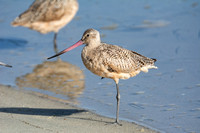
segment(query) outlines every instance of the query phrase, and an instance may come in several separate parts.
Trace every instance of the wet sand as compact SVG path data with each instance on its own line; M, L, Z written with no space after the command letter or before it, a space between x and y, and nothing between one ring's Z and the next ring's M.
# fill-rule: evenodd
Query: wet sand
M75 133L153 133L157 132L151 129L132 123L124 121L120 121L122 125L122 127L112 123L114 119L104 117L93 113L87 110L81 109L68 104L63 101L61 101L51 98L47 98L46 96L33 92L22 90L18 90L9 86L0 85L0 126L1 132L5 133L16 132L36 132L40 133L51 132L60 133L64 132Z

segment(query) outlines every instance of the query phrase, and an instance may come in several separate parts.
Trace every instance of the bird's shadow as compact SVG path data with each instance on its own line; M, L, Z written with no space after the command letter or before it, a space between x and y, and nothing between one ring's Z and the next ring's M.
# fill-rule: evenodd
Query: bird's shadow
M45 108L34 108L18 107L6 107L4 108L0 108L0 112L13 114L30 115L47 116L59 116L57 117L65 116L71 116L70 117L67 118L76 119L88 121L100 122L105 124L106 125L118 125L116 124L115 123L115 122L108 121L96 119L94 118L89 118L75 117L69 115L75 114L78 113L87 112L87 110L75 109L55 109L47 108L49 109Z
M86 112L86 110L72 109L51 109L47 108L49 109L45 108L30 108L16 107L12 107L6 108L7 107L3 108L0 108L0 112L9 113L18 114L31 115L35 115L50 116L67 116L78 113L85 112Z
M27 45L28 41L23 39L18 38L14 38L10 37L12 38L0 38L0 49L13 49L17 48L24 47Z

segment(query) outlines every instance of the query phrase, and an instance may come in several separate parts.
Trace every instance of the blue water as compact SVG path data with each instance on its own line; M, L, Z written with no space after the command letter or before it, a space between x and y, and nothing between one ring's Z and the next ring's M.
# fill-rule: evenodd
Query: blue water
M141 123L160 130L164 132L175 133L196 133L200 132L200 72L200 0L178 0L174 1L170 0L161 1L155 0L108 0L110 1L102 0L79 0L80 7L75 19L59 32L58 37L58 48L61 50L71 45L80 39L84 31L88 28L94 28L100 31L102 35L102 41L107 43L119 45L131 50L136 51L146 56L158 59L156 63L159 69L155 70L150 70L149 73L141 73L137 76L128 80L120 80L120 91L121 95L120 114L120 119ZM45 64L46 58L54 54L52 41L53 33L42 35L39 33L22 27L14 28L10 26L11 21L22 12L29 7L32 1L20 0L22 1L6 0L0 0L0 61L4 62L13 66L13 69L0 67L0 84L5 84L14 86L32 91L36 91L56 97L71 101L78 106L91 110L99 114L115 118L116 101L115 97L116 93L114 81L107 79L101 79L87 70L82 63L80 55L82 47L77 48L70 52L61 56L62 61L78 66L76 69L83 70L85 78L76 80L68 78L66 82L70 82L74 83L72 88L66 87L70 92L53 87L49 87L49 90L42 90L34 84L42 85L45 83L36 83L32 84L25 79L26 85L20 84L16 78L25 76L28 73L34 73L33 70L38 64ZM63 76L55 76L57 80ZM78 84L79 80L85 84ZM45 66L49 68L52 66Z

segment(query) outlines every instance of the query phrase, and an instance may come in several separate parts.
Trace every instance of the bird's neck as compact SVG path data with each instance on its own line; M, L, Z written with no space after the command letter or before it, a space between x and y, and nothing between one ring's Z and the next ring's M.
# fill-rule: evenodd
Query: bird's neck
M88 45L87 43L85 47L89 50L91 50L99 46L100 45L102 44L99 42L90 42Z
M101 44L102 43L95 44L97 43L93 44L86 45L88 44L86 44L82 51L82 57L86 57L90 55L91 53L96 52L96 51Z

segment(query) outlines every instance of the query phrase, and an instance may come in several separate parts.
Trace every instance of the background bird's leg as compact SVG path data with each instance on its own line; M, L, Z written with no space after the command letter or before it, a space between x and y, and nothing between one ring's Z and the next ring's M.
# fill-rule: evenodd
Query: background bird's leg
M116 83L117 95L116 94L117 104L116 117L116 121L114 122L120 125L119 122L119 109L120 99L120 95L118 83Z
M53 39L54 45L54 49L56 55L58 53L57 44L57 40L56 42L57 36L57 32L55 32L54 35L54 41Z
M58 53L57 42L57 32L55 32L54 35L54 41L53 39L54 45L54 51L56 55ZM59 60L60 58L58 55L57 59Z

